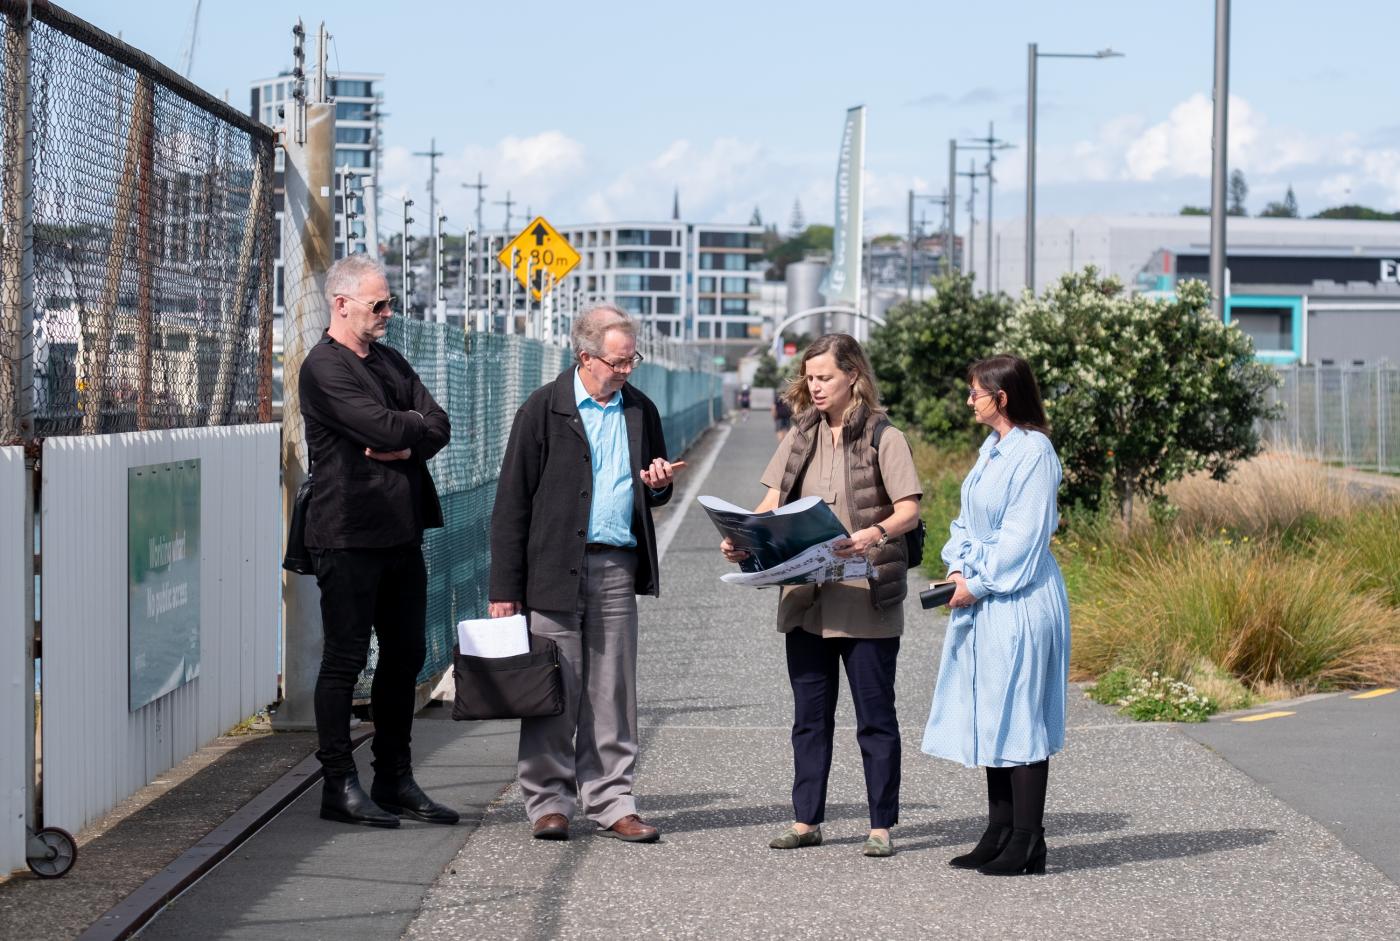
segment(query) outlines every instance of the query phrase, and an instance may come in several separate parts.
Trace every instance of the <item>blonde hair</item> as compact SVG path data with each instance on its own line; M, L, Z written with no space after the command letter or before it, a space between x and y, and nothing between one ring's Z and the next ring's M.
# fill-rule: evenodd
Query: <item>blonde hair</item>
M795 416L812 409L812 399L806 380L806 365L812 358L825 354L831 355L842 373L855 373L851 401L841 417L843 421L857 406L864 405L871 416L882 415L885 410L880 406L877 382L867 356L858 341L846 334L825 334L814 341L803 351L797 375L789 381L783 397L792 407Z

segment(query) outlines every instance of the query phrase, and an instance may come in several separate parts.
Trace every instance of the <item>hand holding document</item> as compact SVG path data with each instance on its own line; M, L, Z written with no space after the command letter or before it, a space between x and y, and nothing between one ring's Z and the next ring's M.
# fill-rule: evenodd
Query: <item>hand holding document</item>
M835 555L834 544L850 536L830 508L817 496L806 497L765 513L754 513L715 497L701 495L698 499L723 537L727 537L735 548L745 550L749 554L741 563L741 572L724 574L721 579L728 583L761 587L786 584L791 585L868 578L869 566L864 557L844 558Z
M479 619L463 619L457 625L459 651L464 656L495 658L516 656L528 653L530 649L528 628L526 618L522 613L510 617Z

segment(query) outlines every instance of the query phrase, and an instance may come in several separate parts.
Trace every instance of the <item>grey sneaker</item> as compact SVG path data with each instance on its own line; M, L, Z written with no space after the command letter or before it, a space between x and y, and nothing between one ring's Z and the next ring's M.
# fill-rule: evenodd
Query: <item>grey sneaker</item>
M799 832L795 827L791 826L781 834L770 840L769 847L775 849L794 849L798 848L820 846L822 842L822 834L819 826L813 828L805 833Z

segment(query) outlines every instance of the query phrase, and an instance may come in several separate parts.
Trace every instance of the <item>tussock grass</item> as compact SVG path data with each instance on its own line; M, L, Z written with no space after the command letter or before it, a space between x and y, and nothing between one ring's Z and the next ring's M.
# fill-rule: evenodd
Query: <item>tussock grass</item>
M1400 677L1400 613L1376 590L1349 591L1337 574L1355 566L1355 553L1343 549L1319 559L1292 553L1276 545L1235 546L1193 540L1124 553L1124 563L1102 567L1086 580L1088 591L1072 604L1072 664L1077 675L1097 676L1119 666L1195 678L1209 675L1212 664L1253 691L1283 688L1297 692L1382 683Z
M1319 528L1357 512L1360 500L1320 464L1284 454L1268 454L1239 465L1226 482L1214 481L1204 474L1194 475L1168 486L1167 498L1174 510L1173 525L1179 535L1226 532L1257 537L1272 535L1291 540L1306 539Z

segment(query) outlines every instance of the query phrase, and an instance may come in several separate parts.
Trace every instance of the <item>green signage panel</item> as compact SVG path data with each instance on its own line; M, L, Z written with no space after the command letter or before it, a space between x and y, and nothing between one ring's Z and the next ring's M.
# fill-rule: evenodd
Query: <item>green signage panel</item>
M129 710L136 710L189 682L200 673L200 460L191 460L128 469L128 615L129 637Z

